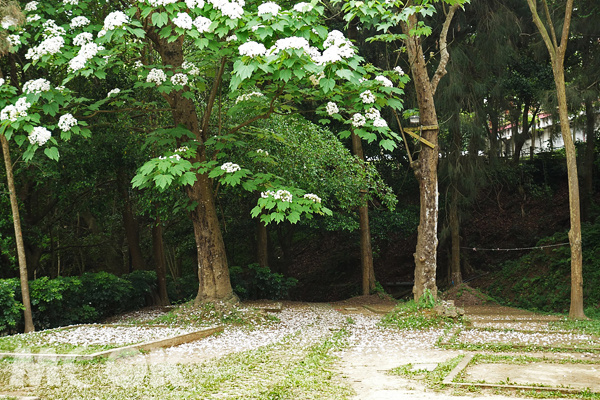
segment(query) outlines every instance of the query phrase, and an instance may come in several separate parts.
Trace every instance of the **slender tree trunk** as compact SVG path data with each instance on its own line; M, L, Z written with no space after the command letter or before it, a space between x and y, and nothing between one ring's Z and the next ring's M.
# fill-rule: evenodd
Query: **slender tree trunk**
M170 305L167 289L166 276L166 263L164 249L162 223L157 210L157 216L152 229L153 253L157 278L157 288L160 306L166 306Z
M595 114L592 101L587 99L585 103L586 115L586 143L585 160L582 175L582 181L583 185L581 206L582 208L582 221L590 221L591 219L590 211L593 200L593 181L594 161L595 139Z
M451 151L449 159L450 164L454 167L453 172L450 177L451 192L449 221L451 238L451 261L449 281L450 285L458 285L462 283L460 255L460 224L458 203L459 201L459 188L458 190L459 181L464 178L460 175L459 168L461 160L462 142L462 136L460 128L460 118L459 109L452 115L452 123L451 127L452 137L452 142Z
M264 267L269 268L268 238L268 234L267 227L259 218L257 221L257 250L256 255L257 261L260 267Z
M12 213L15 235L20 275L21 290L24 308L24 333L36 331L33 323L28 281L28 275L24 244L22 235L20 218L18 204L14 182L14 178L8 140L3 134L0 134L0 140L4 156Z
M190 214L193 225L198 257L199 290L195 300L195 304L217 300L232 302L240 301L231 288L226 251L217 215L212 186L212 182L208 177L208 173L197 174L197 181L191 186L186 186L185 190L191 203L196 205ZM200 129L200 124L194 102L190 99L183 96L184 90L163 95L171 107L173 120L175 126L183 125L195 135L198 146L196 158L191 162L204 162L206 158L204 140L208 135L208 131ZM161 39L155 30L150 28L147 34L153 42L161 57L163 65L167 65L177 69L183 62L183 37L169 43L166 39ZM205 118L207 122L211 109L207 109Z
M360 245L362 280L362 291L363 295L369 295L375 288L375 279L371 241L369 221L368 206L365 196L366 196L366 190L361 190L360 194L361 202L361 206L359 206ZM360 137L353 133L352 134L352 141L353 151L356 157L363 161L364 161L364 154Z
M145 259L140 245L139 234L139 227L131 206L131 197L130 199L127 183L128 181L123 170L118 171L117 184L123 203L122 215L129 251L131 258L131 266L133 270L146 270L147 268Z

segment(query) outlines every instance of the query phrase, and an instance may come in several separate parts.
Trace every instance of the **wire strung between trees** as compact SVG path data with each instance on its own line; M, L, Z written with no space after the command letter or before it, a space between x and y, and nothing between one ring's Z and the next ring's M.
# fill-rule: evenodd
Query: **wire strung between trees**
M569 245L571 244L567 242L565 243L556 244L548 245L531 247L513 248L502 249L500 248L481 248L461 247L461 249L466 249L476 251L514 251L529 250L547 248L564 246L565 245Z

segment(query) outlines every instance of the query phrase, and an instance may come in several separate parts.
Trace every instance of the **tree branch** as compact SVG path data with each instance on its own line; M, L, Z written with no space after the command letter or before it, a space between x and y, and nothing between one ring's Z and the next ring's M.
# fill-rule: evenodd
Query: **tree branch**
M459 6L459 4L452 5L447 14L440 35L439 43L440 47L440 53L441 55L440 62L434 75L431 80L431 87L434 95L440 80L447 72L445 68L448 62L449 58L449 54L447 48L447 35L452 18Z
M552 62L556 59L557 53L556 55L556 50L546 28L540 18L537 9L536 0L527 0L528 5L532 14L533 21L541 35L549 51ZM550 23L551 26L551 20Z
M203 141L206 141L208 137L209 122L212 111L214 104L222 78L226 64L226 57L221 58L221 64L218 72L215 78L211 92L209 97L204 115L202 122L200 134L201 134Z

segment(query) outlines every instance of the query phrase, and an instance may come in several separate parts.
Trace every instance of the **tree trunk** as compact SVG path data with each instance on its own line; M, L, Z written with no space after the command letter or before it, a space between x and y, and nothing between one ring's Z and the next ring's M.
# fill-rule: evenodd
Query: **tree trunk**
M582 193L581 209L583 221L591 221L591 217L590 213L593 200L593 181L594 161L595 139L595 114L592 101L588 99L585 101L586 117L586 142L585 159L582 174L582 184L583 188Z
M459 183L464 177L459 175L463 143L460 124L460 110L456 110L452 115L451 124L452 142L449 162L453 168L450 177L450 186L451 194L450 203L449 220L451 239L451 257L449 282L452 286L462 284L460 253L460 230L459 209L458 205L459 199Z
M218 300L232 302L239 301L231 286L226 252L217 215L212 186L212 182L208 177L208 173L197 174L197 181L191 186L186 186L185 190L191 203L196 205L190 214L193 225L198 257L198 268L199 286L198 293L195 300L195 304ZM195 106L192 100L183 96L185 89L164 95L172 110L172 115L175 126L183 125L195 135L198 145L196 157L192 162L206 162L204 139L209 133L201 130ZM165 39L161 39L157 33L152 29L146 32L153 42L161 57L163 65L179 68L183 62L183 36L170 43ZM210 108L207 108L205 117L208 122Z
M365 198L366 190L361 190L360 194L361 204L359 207L360 244L362 280L362 295L369 295L375 288L375 279L371 241L369 221L368 206ZM353 133L352 134L352 145L355 156L364 162L364 154L360 137Z
M257 250L256 255L257 261L260 267L264 267L269 268L268 238L268 234L267 227L259 218L257 222Z
M128 245L129 251L131 258L131 266L133 270L146 270L147 268L145 259L139 241L139 229L138 222L134 215L131 205L131 199L129 195L128 185L125 183L129 181L126 177L124 171L120 170L117 173L117 185L123 201L122 217Z
M20 276L21 289L24 308L24 333L36 331L33 323L28 281L28 275L24 244L22 235L20 218L17 198L15 189L13 172L8 141L4 134L0 134L0 140L4 156L12 214L16 242Z
M166 280L166 264L164 250L162 223L157 211L157 216L152 229L153 253L157 278L157 287L159 302L158 306L168 306L170 303L168 296Z

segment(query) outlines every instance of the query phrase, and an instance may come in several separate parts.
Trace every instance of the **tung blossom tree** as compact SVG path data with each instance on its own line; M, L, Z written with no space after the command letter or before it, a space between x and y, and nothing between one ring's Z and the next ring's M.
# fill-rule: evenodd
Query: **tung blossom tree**
M61 1L34 1L20 5L26 18L23 26L3 19L1 34L9 38L11 59L25 62L8 62L11 92L5 91L0 115L4 135L25 150L23 159L30 161L42 147L45 155L55 160L59 158L59 140L67 140L73 135L90 136L87 123L100 114L129 111L138 115L168 116L171 122L158 130L171 139L173 150L144 163L132 183L136 187L154 186L162 190L172 186L182 186L189 199L189 214L194 227L198 259L199 288L196 302L216 300L237 301L229 280L228 265L213 195L213 180L232 185L241 184L245 189L262 194L253 213L266 223L287 220L295 223L303 215L329 212L317 194L307 194L299 188L289 187L271 173L255 173L229 159L227 150L238 133L245 132L253 123L274 113L292 113L300 100L317 104L321 113L344 121L358 135L370 141L380 138L382 147L393 148L396 140L377 110L383 107L401 108L401 88L391 87L377 70L365 68L352 43L339 31L329 31L321 23L324 7L317 1L296 4L288 10L272 2L249 6L242 0L154 0L99 3L89 0L65 0ZM239 100L233 109L247 108L252 111L246 121L229 126L222 125L215 109L220 95L228 82L230 95ZM103 99L93 101L83 97L78 89L88 80L104 80L114 75L128 75L134 83L129 87L111 88ZM140 94L154 91L158 92L163 101L146 101ZM258 96L267 101L253 102Z

